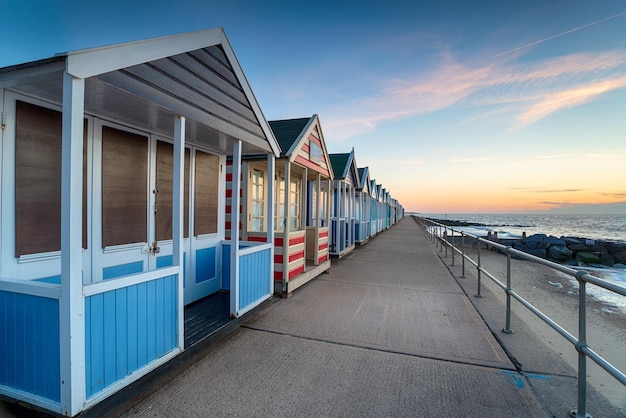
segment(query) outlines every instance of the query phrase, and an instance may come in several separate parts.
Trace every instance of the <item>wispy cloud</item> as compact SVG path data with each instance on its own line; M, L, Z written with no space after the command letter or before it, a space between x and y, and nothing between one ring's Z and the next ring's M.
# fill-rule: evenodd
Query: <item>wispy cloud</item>
M570 34L607 21L621 16L626 14L626 12L622 12L590 23L576 27L560 33L523 45L519 47L514 48L496 55L496 57L502 56L516 52L548 41L557 38Z
M355 100L347 105L335 108L330 113L330 118L325 120L325 129L333 132L335 138L346 138L358 133L365 133L374 129L379 123L404 117L430 113L447 108L466 98L476 91L489 77L490 68L468 68L453 61L451 57L447 57L443 66L428 74L411 79L396 79L387 81L378 95Z
M469 163L478 162L493 161L497 159L499 159L498 158L490 156L484 156L480 157L457 157L452 159L451 162L454 163Z
M458 105L477 108L485 107L483 118L506 115L512 130L520 130L560 110L582 105L614 90L626 88L626 50L614 50L573 54L529 62L515 61L518 57L514 52L625 14L626 12L591 23L507 52L505 59L493 59L486 63L465 65L459 62L449 50L444 48L441 57L440 65L432 71L405 78L388 80L382 83L378 93L331 109L325 123L325 129L333 133L333 138L339 140L374 130L376 126L387 121L435 112ZM473 120L482 119L480 115Z
M618 89L626 87L626 76L617 79L604 81L585 86L578 86L559 92L547 94L536 102L529 106L527 110L518 116L513 127L515 129L520 129L529 125L557 111L568 108L580 105L590 101L602 94Z

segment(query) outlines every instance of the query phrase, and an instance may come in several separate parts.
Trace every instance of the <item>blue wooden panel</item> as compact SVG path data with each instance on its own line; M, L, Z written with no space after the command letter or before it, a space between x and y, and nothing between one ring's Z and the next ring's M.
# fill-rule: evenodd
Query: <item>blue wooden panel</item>
M216 269L216 247L211 247L213 248L208 248L197 250L196 255L196 275L195 282L199 283L215 278L217 274Z
M239 291L239 309L242 310L256 301L272 292L270 279L271 265L272 260L270 259L271 255L270 248L240 257L240 268L239 272L240 276Z
M337 228L337 221L335 220L331 220L330 234L329 237L329 251L332 253L336 253L338 252L336 239L336 234L335 232Z
M0 360L0 384L18 390L42 397L55 402L60 402L60 385L59 308L58 300L4 291L0 291Z
M165 255L167 256L162 256L157 258L156 263L156 267L159 268L169 267L173 265L173 256L171 255Z
M103 269L103 280L106 280L127 275L139 273L143 271L143 261L136 261L138 262L129 263L115 266L107 267Z
M86 398L90 397L177 347L177 276L169 276L152 281L87 297L85 302L86 370Z
M144 307L138 306L138 286L133 286L128 288L127 289L127 316L128 314L127 325L128 338L127 345L127 351L128 369L131 370L139 369L140 363L138 359L139 341L139 309Z

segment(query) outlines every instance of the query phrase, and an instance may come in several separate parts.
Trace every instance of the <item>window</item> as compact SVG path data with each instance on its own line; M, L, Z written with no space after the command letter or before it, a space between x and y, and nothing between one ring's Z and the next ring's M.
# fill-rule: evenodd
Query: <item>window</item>
M102 218L102 248L116 245L147 242L147 227L148 137L124 131L103 125L102 132L102 199L103 203Z
M157 161L155 203L156 240L160 241L172 239L172 208L173 186L173 144L161 141L157 141ZM183 233L185 238L189 238L189 181L190 159L190 150L185 148L184 165L184 174Z
M220 164L219 163L219 157L200 151L196 151L195 156L195 189L194 210L195 214L194 233L195 236L213 233L217 233L218 219L218 207L219 197L218 192Z
M19 257L23 255L57 251L61 250L61 166L62 144L62 116L61 112L16 100L15 180L15 214L16 218L15 241L15 256ZM87 194L86 190L87 150L87 121L85 121L83 143L83 225L82 238L83 248L87 248Z
M275 230L278 232L283 232L285 225L285 180L282 178L278 178L276 186L276 194L275 221Z
M299 189L300 184L299 180L295 179L291 179L290 182L289 214L289 220L290 230L295 230L299 229L300 223L300 196Z
M249 217L250 221L249 226L249 231L254 232L260 232L264 231L264 208L265 204L264 199L265 194L264 173L262 170L252 169L251 173L250 196L250 212Z
M301 216L300 207L301 203L300 198L300 189L301 181L299 178L293 179L293 177L290 181L289 202L287 210L288 219L290 231L298 230L301 226L300 220ZM276 218L276 232L283 232L285 224L285 210L286 205L285 198L285 180L282 178L278 178L276 191L277 195Z
M320 185L320 201L319 205L320 209L319 217L318 218L320 222L319 226L325 226L326 223L327 213L328 196L327 183L323 181Z

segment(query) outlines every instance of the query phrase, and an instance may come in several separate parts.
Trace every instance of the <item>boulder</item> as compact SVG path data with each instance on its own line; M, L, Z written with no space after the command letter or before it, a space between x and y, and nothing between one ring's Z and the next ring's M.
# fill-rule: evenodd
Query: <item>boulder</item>
M626 251L626 243L621 243L609 242L611 243L606 243L606 248L609 254L620 253L618 252Z
M576 259L586 264L600 263L600 258L598 255L590 253L591 252L578 252L576 255Z
M526 252L532 255L542 258L547 258L547 251L544 249L528 249L524 252Z
M541 241L526 241L524 245L525 245L525 248L530 249L536 249L538 244Z
M571 250L575 252L580 251L588 251L588 247L585 245L581 243L578 243L574 244L568 244L567 247Z
M546 240L540 241L542 242L537 243L537 249L541 249L546 250L550 247L550 243Z
M562 236L561 239L565 242L568 247L571 245L579 244L583 244L584 246L584 240L579 239L581 238L572 237L568 237Z
M626 264L626 250L620 252L614 253L611 254L614 259L616 263L625 264Z
M607 266L611 266L615 263L614 259L610 254L606 253L602 253L600 256L600 264Z
M564 245L560 246L555 245L551 245L548 249L547 254L552 258L558 261L564 261L572 258L573 252Z
M543 241L547 243L551 246L555 246L564 247L566 246L566 242L563 240L559 238L557 238L553 236L547 236Z
M546 234L534 234L529 237L527 237L526 242L527 246L529 242L540 242L544 240L547 236Z

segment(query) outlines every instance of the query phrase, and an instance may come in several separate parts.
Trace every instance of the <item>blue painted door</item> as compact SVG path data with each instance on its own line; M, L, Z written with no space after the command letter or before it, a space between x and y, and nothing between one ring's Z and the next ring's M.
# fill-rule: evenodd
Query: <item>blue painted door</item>
M224 235L224 224L225 174L223 168L225 161L225 156L217 156L199 149L194 148L191 152L190 173L191 186L190 199L190 217L189 228L190 240L189 253L190 265L189 274L185 274L185 288L184 299L186 304L197 300L216 292L221 289L221 241Z

